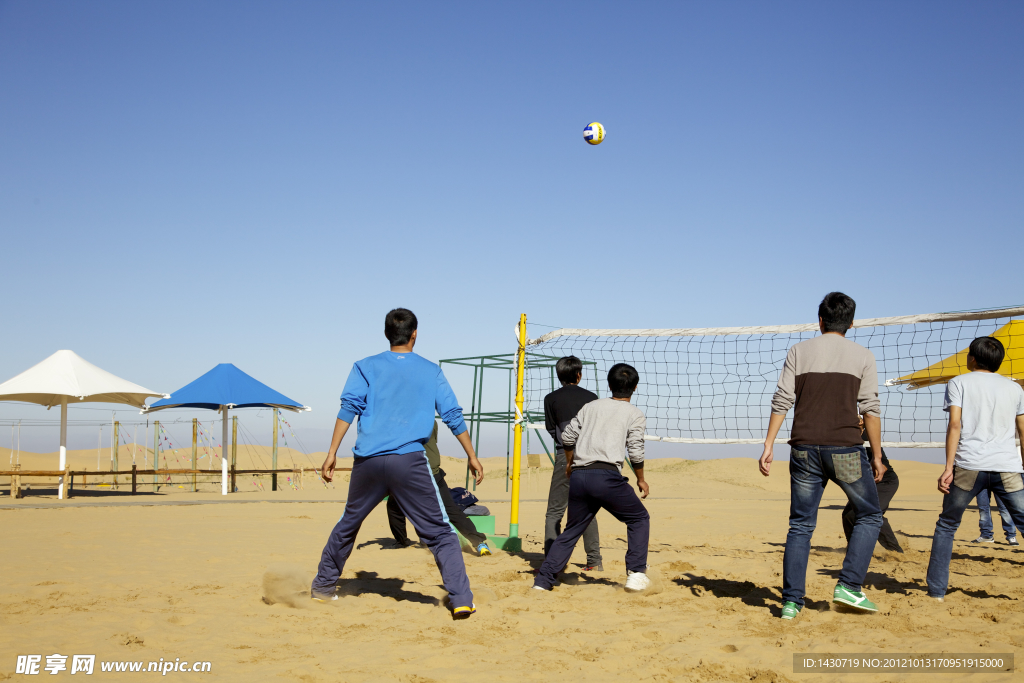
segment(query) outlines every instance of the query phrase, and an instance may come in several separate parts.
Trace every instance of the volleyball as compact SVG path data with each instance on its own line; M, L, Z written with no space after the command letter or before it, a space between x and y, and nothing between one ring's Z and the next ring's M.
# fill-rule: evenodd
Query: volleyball
M605 130L603 125L598 122L592 122L585 127L584 132L584 138L587 143L591 145L597 145L601 143L605 136Z

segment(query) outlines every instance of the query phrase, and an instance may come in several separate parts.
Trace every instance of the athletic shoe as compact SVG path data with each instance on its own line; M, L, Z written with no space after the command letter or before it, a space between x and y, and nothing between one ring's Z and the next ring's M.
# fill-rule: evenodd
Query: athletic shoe
M979 536L978 538L973 540L972 543L994 543L995 541L994 537L989 537Z
M604 572L603 564L596 564L598 565L586 566L582 570L588 572L592 571L599 572Z
M492 555L491 551L486 543L482 543L477 546L477 551L479 556L487 556Z
M628 576L625 586L625 591L630 592L640 592L650 587L651 583L650 579L645 573L639 572L627 572Z
M856 592L849 589L841 584L837 584L834 590L833 602L866 612L878 612L876 604L868 600L863 592Z
M1007 538L1007 544L1011 546L1018 546L1020 545L1018 541L1016 536L1012 536L1012 537Z
M549 588L545 588L539 585L534 584L533 589L543 591L549 592L553 589Z
M788 601L784 603L782 610L781 618L785 620L790 620L799 614L803 606L791 601Z
M311 589L310 594L312 600L319 602L326 602L339 600L337 594L327 594L319 593Z
M475 603L471 606L456 607L452 612L452 616L454 620L463 620L469 618L476 611Z
M938 602L944 602L944 597L940 596L934 596L928 595L929 598Z

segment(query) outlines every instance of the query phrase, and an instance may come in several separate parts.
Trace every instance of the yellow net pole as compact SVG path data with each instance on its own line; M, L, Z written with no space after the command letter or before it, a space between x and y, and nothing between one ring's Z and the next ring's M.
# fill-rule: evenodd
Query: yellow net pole
M521 455L523 420L524 390L525 356L526 326L526 313L520 316L518 331L516 404L516 419L514 430L512 472L511 511L509 537L518 537Z

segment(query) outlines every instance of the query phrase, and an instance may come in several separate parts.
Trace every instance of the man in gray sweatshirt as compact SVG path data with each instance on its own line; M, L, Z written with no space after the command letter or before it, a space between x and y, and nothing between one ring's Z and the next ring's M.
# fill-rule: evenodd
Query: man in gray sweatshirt
M608 373L608 382L613 398L596 400L585 404L560 434L567 462L566 473L570 480L567 526L552 545L535 579L534 589L549 590L556 584L556 575L565 568L577 542L602 507L627 526L626 581L625 590L638 593L651 585L646 574L650 520L648 512L621 472L626 451L632 464L643 499L647 497L649 488L644 476L644 437L646 422L644 414L629 402L640 380L637 371L627 364L615 364Z

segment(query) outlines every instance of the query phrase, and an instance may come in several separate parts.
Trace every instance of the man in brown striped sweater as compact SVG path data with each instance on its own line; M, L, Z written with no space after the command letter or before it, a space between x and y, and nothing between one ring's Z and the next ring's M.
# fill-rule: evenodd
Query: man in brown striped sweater
M833 481L845 491L854 510L855 520L832 601L859 611L874 612L878 609L861 590L883 520L875 481L880 481L886 469L881 460L880 409L876 360L869 350L844 337L855 316L855 302L845 294L833 292L824 297L818 310L821 335L790 347L772 402L769 428L759 466L762 475L769 476L774 442L789 409L794 408L790 444L791 512L784 559L782 619L793 619L803 607L808 558L820 500L827 482ZM869 459L863 445L860 420L861 415L874 456Z

